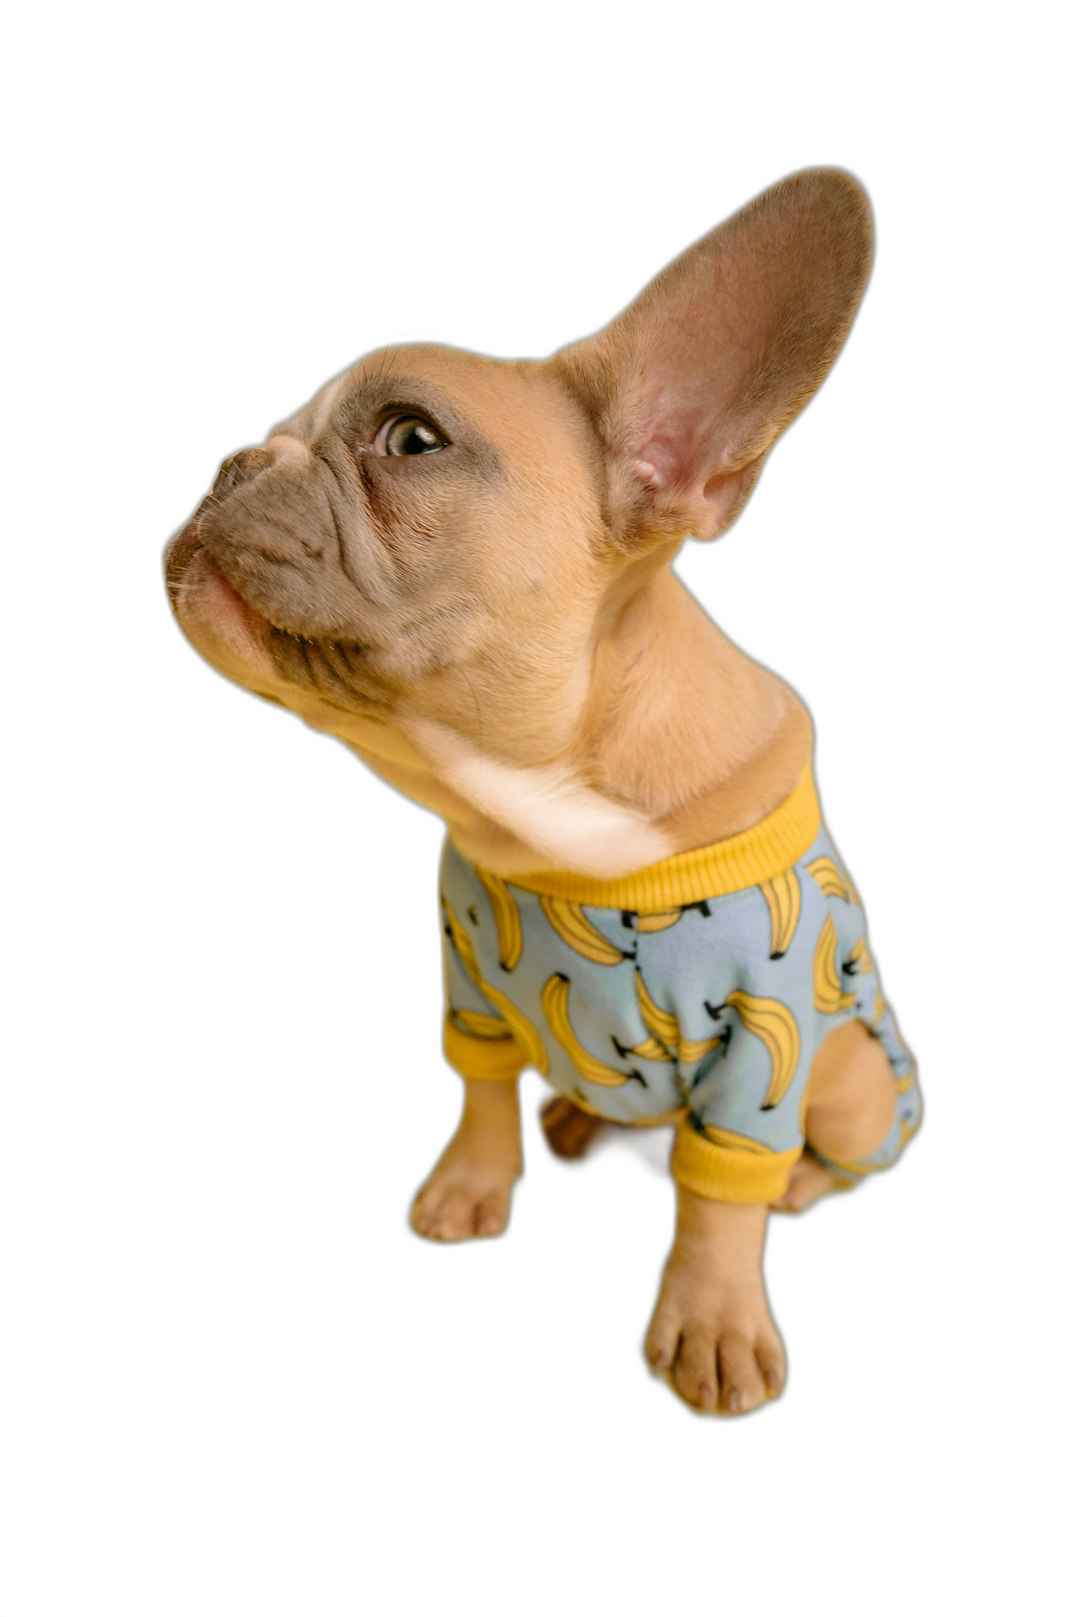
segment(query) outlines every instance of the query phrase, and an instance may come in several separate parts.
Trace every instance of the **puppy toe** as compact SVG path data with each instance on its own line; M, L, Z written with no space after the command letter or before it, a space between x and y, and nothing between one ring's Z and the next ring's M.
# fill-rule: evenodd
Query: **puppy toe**
M751 1341L744 1336L726 1336L721 1338L719 1349L721 1373L720 1407L724 1412L733 1414L744 1413L758 1406L765 1398L765 1385L759 1368Z
M715 1412L718 1406L719 1386L715 1341L709 1333L697 1329L684 1335L672 1370L672 1383L678 1395L694 1408L705 1413Z

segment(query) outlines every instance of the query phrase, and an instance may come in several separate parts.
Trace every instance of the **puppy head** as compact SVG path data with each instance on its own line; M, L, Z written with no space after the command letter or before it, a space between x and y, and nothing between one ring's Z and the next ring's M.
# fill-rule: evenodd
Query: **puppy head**
M548 764L563 758L588 696L593 654L606 629L673 556L684 535L711 538L728 526L745 502L771 445L819 384L843 342L865 284L870 258L870 216L861 188L843 172L824 170L795 175L758 199L679 258L604 332L541 363L502 363L430 345L385 350L362 360L271 433L264 446L229 457L195 516L168 548L166 566L170 597L184 632L216 668L348 740L357 722L381 721L413 735L435 725L512 764Z
M544 366L499 363L432 346L385 350L362 361L271 433L265 445L225 461L213 490L167 555L170 593L182 626L203 654L229 676L310 716L317 705L370 717L480 724L490 742L501 742L500 715L515 710L518 729L532 712L541 731L553 714L612 573L598 514L596 451L571 395Z

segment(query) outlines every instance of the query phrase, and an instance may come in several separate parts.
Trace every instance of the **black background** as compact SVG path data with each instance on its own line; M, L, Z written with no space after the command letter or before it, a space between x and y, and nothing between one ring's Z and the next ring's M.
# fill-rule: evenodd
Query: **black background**
M961 1123L944 1052L943 943L930 899L944 881L933 831L948 802L939 757L947 603L946 546L911 475L926 350L921 215L934 173L872 138L676 144L651 155L592 142L556 161L543 137L516 145L504 179L484 160L442 160L437 141L367 146L362 164L307 151L303 161L216 150L162 158L125 271L153 326L130 328L135 433L155 446L129 463L151 722L134 725L133 744L158 842L146 865L146 945L164 1074L148 1084L141 1152L164 1331L183 1373L175 1389L180 1426L217 1411L213 1445L248 1457L307 1432L347 1433L370 1467L426 1467L440 1447L475 1450L511 1481L534 1465L700 1458L782 1467L803 1439L853 1457L924 1429L957 1385L935 1356L967 1285L955 1169ZM797 1221L771 1221L766 1274L791 1361L791 1385L779 1407L723 1429L693 1418L643 1371L639 1353L671 1224L671 1191L618 1155L571 1173L546 1160L532 1120L540 1086L525 1082L526 1172L508 1239L471 1248L432 1248L406 1234L406 1204L457 1121L459 1086L440 1061L440 957L434 882L442 825L377 782L342 748L218 679L175 631L160 583L160 551L232 449L254 442L352 360L384 344L431 339L498 356L541 356L604 325L674 255L783 173L821 161L849 168L867 185L878 221L878 260L860 319L822 393L779 445L745 514L722 542L683 550L678 571L734 641L789 680L816 716L816 767L828 826L862 893L886 991L921 1067L927 1125L896 1172Z

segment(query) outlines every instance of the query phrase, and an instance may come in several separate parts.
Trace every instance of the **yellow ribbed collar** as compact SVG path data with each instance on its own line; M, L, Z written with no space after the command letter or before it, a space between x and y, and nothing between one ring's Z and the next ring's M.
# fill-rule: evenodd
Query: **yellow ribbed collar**
M683 852L620 879L602 880L570 872L552 871L505 878L509 884L549 897L600 907L648 913L694 904L764 882L787 871L810 848L820 829L821 813L809 764L791 795L758 825L706 847Z

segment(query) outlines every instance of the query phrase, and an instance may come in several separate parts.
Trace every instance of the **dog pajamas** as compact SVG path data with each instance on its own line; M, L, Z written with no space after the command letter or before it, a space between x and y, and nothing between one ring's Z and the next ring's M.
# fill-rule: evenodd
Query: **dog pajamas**
M914 1066L881 989L858 896L823 828L809 768L791 797L756 827L706 848L683 853L621 880L605 881L556 872L506 880L469 864L448 840L441 869L447 1003L444 1046L451 1066L468 1079L508 1079L531 1065L583 1109L620 1124L678 1123L672 1166L675 1180L700 1195L730 1202L768 1202L781 1195L804 1145L805 1098L814 1055L832 1030L856 1018L880 1041L893 1071L896 1107L892 1128L880 1148L858 1163L825 1163L845 1183L892 1164L919 1124L922 1105Z

